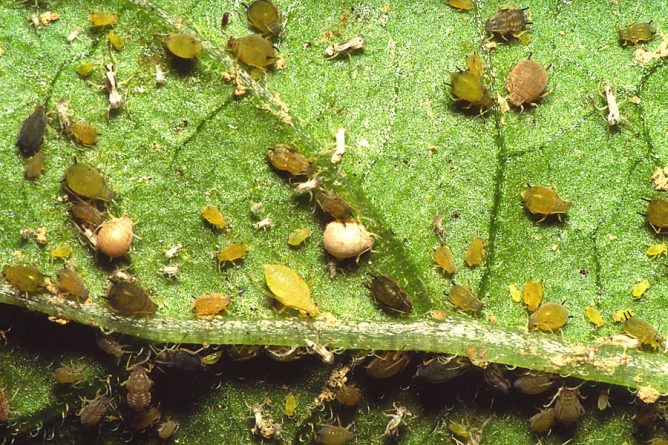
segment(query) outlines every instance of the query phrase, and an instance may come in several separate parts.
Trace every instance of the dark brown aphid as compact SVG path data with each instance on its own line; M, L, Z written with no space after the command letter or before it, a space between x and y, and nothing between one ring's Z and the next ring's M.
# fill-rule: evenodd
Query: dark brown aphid
M632 23L626 27L619 30L619 39L623 47L630 44L636 44L640 42L647 42L652 40L656 34L656 30L650 22L644 23Z
M516 378L513 384L514 388L524 394L535 395L543 393L554 387L556 383L550 374L535 372L526 372Z
M362 393L356 386L348 385L344 385L336 391L335 396L336 400L343 406L351 407L358 404L361 398Z
M531 60L523 60L516 65L506 78L505 83L509 96L509 100L513 105L523 108L525 104L537 107L536 101L540 99L544 94L547 85L548 77L548 72L539 64Z
M274 64L278 59L274 48L271 42L257 34L252 34L237 39L232 37L228 40L227 49L233 53L236 58L246 65L263 70Z
M663 338L658 333L656 328L646 321L636 317L632 317L624 321L622 325L623 330L629 335L635 338L643 345L647 345L656 348L660 348L663 344Z
M259 346L249 345L232 345L228 350L228 358L232 361L238 362L243 361L249 360L259 356L263 349Z
M291 362L299 360L309 355L310 355L306 348L302 347L293 347L273 346L265 347L265 352L267 356L271 359L275 361L282 362Z
M555 408L549 408L540 411L536 414L530 418L529 423L530 428L534 433L541 434L548 432L551 428L554 422L556 415Z
M145 411L144 410L135 413L130 423L130 428L136 431L141 431L159 422L161 417L161 413L158 407L152 407Z
M121 383L121 386L125 386L128 392L126 398L128 405L136 411L142 411L150 405L151 399L151 395L150 390L154 383L148 376L146 368L139 366L135 366L132 370L127 380Z
M168 349L160 352L156 358L156 364L163 368L170 370L186 372L190 372L204 369L201 356L194 352L183 349Z
M322 425L316 433L315 439L315 443L319 445L343 445L355 439L355 434L349 429L350 427L346 427L331 425Z
M635 424L638 428L647 429L651 429L655 426L657 421L661 416L659 412L656 404L652 404L648 405L643 404L643 405L638 406L638 409L633 419Z
M473 106L481 108L489 108L493 106L494 102L490 96L487 88L483 85L482 80L475 74L467 70L465 71L459 71L451 73L451 79L452 97L455 102L463 102L467 104L464 108L469 108Z
M278 170L287 172L293 176L310 176L313 172L313 166L309 160L303 155L294 149L284 145L279 145L267 150L267 157L271 165Z
M486 30L489 35L498 35L505 39L509 35L519 38L522 33L525 32L529 23L525 14L525 9L513 8L502 8L493 17L487 20L486 25Z
M380 379L384 379L392 377L396 375L406 367L410 360L409 355L403 351L387 351L373 358L366 366L366 372L369 377Z
M230 13L228 12L224 12L221 19L221 27L224 28L229 24Z
M157 306L149 297L146 291L133 283L127 282L117 282L112 284L107 295L107 299L112 309L117 313L121 315L135 317L144 317L152 315L157 311Z
M538 221L539 223L543 221L549 216L555 214L561 219L561 215L567 213L570 205L568 201L563 200L558 196L557 192L549 188L541 186L534 186L528 185L526 189L521 192L521 199L526 209L532 214L542 216Z
M45 169L46 154L42 151L38 151L37 153L28 159L24 166L24 177L29 180L33 180L39 178L43 173Z
M70 365L61 364L53 373L53 377L56 382L62 384L72 384L76 383L85 379L85 373L80 369Z
M336 220L343 221L349 220L353 214L352 207L342 198L336 193L324 190L320 190L315 194L316 201L324 213L328 214Z
M82 426L86 428L91 428L99 424L100 421L106 413L107 408L111 403L112 399L106 396L98 395L92 401L85 402L78 414Z
M440 355L425 361L417 367L415 377L420 379L429 384L438 384L450 381L462 375L466 372L471 369L471 363L467 358L456 356Z
M107 335L104 335L97 337L96 342L97 346L103 351L108 354L112 355L117 358L121 358L126 352L121 344L112 337Z
M402 316L408 314L412 308L412 304L408 295L404 289L395 281L385 276L370 274L373 278L371 284L364 284L371 291L374 302L384 310L393 315L398 315Z
M70 204L70 212L77 223L84 225L92 229L96 228L102 224L104 220L104 214L101 212L94 206L86 202L75 202Z
M45 277L36 267L28 265L5 265L3 268L3 276L7 282L22 292L33 294L42 292L45 288L46 282Z
M506 378L501 370L497 366L493 365L489 365L483 372L483 377L486 384L492 389L498 392L506 394L508 393L511 386L510 381Z
M24 121L20 130L16 145L23 156L28 157L35 155L40 149L42 145L46 128L45 109L42 105L36 105L33 113Z
M559 422L565 425L570 425L576 422L586 412L580 402L581 395L578 389L562 387L559 391L556 397L556 401L554 407L556 418Z
M10 419L10 414L9 403L4 389L0 388L0 423L8 423Z
M475 316L479 315L483 308L483 304L467 286L455 285L449 290L448 296L450 303L454 305L457 308L465 312Z
M110 201L115 197L115 193L108 188L105 179L96 168L87 163L75 163L67 169L63 185L67 191L84 199L91 199L105 201Z
M275 5L270 0L256 0L247 7L247 14L248 20L251 25L262 33L262 35L276 37L280 34L281 30L279 14Z
M57 277L59 294L62 295L66 298L81 303L85 302L89 296L89 291L85 288L82 278L74 271L67 268L63 268L57 272L56 277Z
M654 197L649 202L647 206L646 213L647 221L654 231L658 234L668 229L668 199L658 197Z

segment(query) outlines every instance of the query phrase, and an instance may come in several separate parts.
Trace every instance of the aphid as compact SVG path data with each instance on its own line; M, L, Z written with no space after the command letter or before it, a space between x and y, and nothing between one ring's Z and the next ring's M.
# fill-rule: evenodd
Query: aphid
M201 317L210 317L218 314L222 311L227 311L227 309L231 303L231 299L230 297L220 293L211 293L209 294L205 294L198 297L192 302L192 309L196 316Z
M338 402L342 405L348 407L354 406L358 404L361 398L362 393L356 386L348 385L344 385L337 389L335 393L335 397Z
M511 382L506 378L501 370L497 366L493 365L489 365L483 372L483 377L486 384L491 388L496 391L506 394L508 393L511 386Z
M135 412L130 423L130 429L137 431L142 431L159 422L161 417L161 413L158 407L152 407L147 410Z
M225 263L230 263L234 264L235 261L242 260L246 255L248 251L248 246L244 243L231 243L223 249L217 252L216 256L217 260L221 265Z
M75 123L70 126L70 131L72 135L79 144L86 146L94 146L97 142L99 135L97 130L94 126L87 124L79 123Z
M270 218L265 218L251 225L256 230L266 230L272 227L272 222Z
M524 206L531 214L542 216L538 221L539 223L543 221L550 215L556 214L561 221L561 214L567 214L570 204L568 201L562 200L554 190L541 186L535 186L527 185L527 188L521 192L520 196Z
M173 34L169 34L165 39L165 44L168 50L175 56L182 59L194 59L201 53L203 48L201 43L198 39L191 35L186 33L177 33Z
M208 206L202 209L201 215L203 219L213 227L219 230L224 230L227 226L227 222L224 216L219 210L214 207Z
M593 305L589 305L589 306L585 308L584 313L587 320L593 324L594 324L596 328L600 327L605 323L600 312L597 307Z
M529 426L532 432L539 434L547 433L551 428L553 424L556 417L555 409L551 407L540 411L529 419Z
M230 17L230 13L229 12L225 12L222 16L221 21L221 27L224 28L229 24Z
M165 440L170 438L175 432L178 429L179 425L177 422L171 419L169 419L158 426L158 435L160 439Z
M46 111L42 105L38 105L34 107L34 112L24 121L20 130L16 144L21 154L25 157L29 157L35 155L40 149L42 145L46 128L46 119L45 121Z
M374 239L366 229L363 224L355 221L346 222L332 221L326 227L323 236L323 246L325 250L339 261L349 258L356 258L357 261L365 252L370 251L374 243Z
M384 437L399 436L399 430L402 424L405 424L405 418L414 415L404 406L398 406L394 405L395 411L392 413L383 413L391 418L388 422L384 431Z
M625 333L635 338L643 345L647 345L657 349L663 345L663 339L658 333L655 327L646 321L633 316L632 318L627 319L623 322L622 327Z
M126 400L129 406L136 411L141 411L149 406L152 398L150 391L154 383L148 376L146 368L142 366L135 366L132 370L127 380L121 383L127 390Z
M73 194L83 198L105 201L110 201L115 197L115 193L108 188L105 179L96 168L87 163L75 163L66 170L63 184L66 189Z
M448 274L452 275L456 272L456 268L454 262L453 255L451 249L446 245L444 244L437 248L436 248L433 254L433 259L436 264L439 267Z
M196 352L185 349L166 349L158 353L155 362L159 365L170 370L189 372L199 370L204 368L201 357Z
M600 411L604 411L606 408L611 406L610 403L609 399L610 387L606 387L600 389L599 395L597 399L597 406Z
M90 76L90 75L93 71L95 67L95 65L93 62L89 61L90 62L84 62L78 65L76 69L76 73L82 78L84 79Z
M70 211L74 219L81 224L95 229L104 222L104 215L94 206L86 202L75 202L70 204Z
M465 71L459 71L451 73L452 98L456 102L464 101L468 104L465 108L469 108L474 105L481 108L490 108L493 104L493 100L490 96L488 91L478 76L467 70Z
M564 306L558 303L547 303L543 305L529 317L528 326L529 330L536 329L544 331L555 331L561 328L567 323L569 315L568 312Z
M491 18L487 20L485 28L488 34L492 36L497 35L501 36L505 41L508 35L512 35L523 43L528 43L523 39L528 32L527 25L530 24L525 14L525 9L513 8L502 8Z
M387 351L379 355L374 356L372 360L365 366L366 374L370 377L377 379L384 379L392 377L398 374L406 367L410 360L409 355L403 351Z
M156 65L155 68L155 81L158 86L162 85L165 83L166 79L164 71L161 69L160 65Z
M621 116L619 108L615 95L612 90L610 86L610 82L606 80L603 85L604 92L608 110L608 114L606 117L607 122L610 127L614 127L626 121ZM597 106L596 108L600 110Z
M259 356L263 349L259 346L251 345L233 345L228 349L227 354L228 358L232 361L236 362L245 361L252 359Z
M281 32L280 19L278 11L275 5L270 0L256 0L247 6L247 17L250 24L265 36L279 37L278 36Z
M478 265L482 260L484 252L484 242L480 237L475 237L472 241L467 250L465 254L465 261L468 267L472 268Z
M652 40L656 34L656 30L650 21L645 23L639 22L641 23L632 23L626 27L619 30L619 39L623 47L629 44L636 44L640 42L647 42Z
M117 23L118 19L118 15L114 13L104 12L92 12L89 16L89 20L91 27L96 28L100 28L109 26L113 26Z
M117 313L121 315L133 317L146 317L154 314L157 310L157 306L149 297L146 291L135 284L128 282L117 282L112 284L106 297L112 309Z
M116 340L112 337L107 335L101 335L96 338L96 343L99 348L106 353L112 355L117 358L121 358L126 352L121 344Z
M510 294L512 300L516 302L520 302L522 299L522 293L517 287L515 284L508 284L507 288Z
M308 339L304 340L307 352L320 356L322 362L329 365L333 364L335 359L333 352L328 349L323 345L318 344Z
M454 9L461 11L469 11L473 9L474 8L474 4L473 0L447 0L448 5Z
M364 284L371 291L374 302L384 310L393 315L405 316L412 310L412 304L408 295L404 289L395 281L385 276L371 274L372 280L370 284Z
M297 406L297 398L292 393L288 393L288 394L285 399L285 403L284 410L286 416L289 417L294 417Z
M562 387L556 395L556 401L554 408L556 420L565 425L570 425L577 422L580 417L586 413L580 402L581 395L578 389Z
M183 247L183 245L179 243L171 247L167 250L166 250L164 254L166 259L172 259L176 257L179 253Z
M527 104L537 108L536 101L543 97L548 80L548 73L539 63L529 59L518 63L508 75L505 81L506 88L508 92L510 102L515 106L522 108Z
M529 395L534 395L541 394L553 388L556 384L554 378L550 375L545 373L533 371L529 371L522 374L515 379L512 386L521 393Z
M334 164L341 162L346 151L345 138L345 128L338 128L336 135L336 148L329 161Z
M219 350L205 356L201 358L201 363L204 365L208 366L213 365L219 362L222 357L223 353L223 350Z
M420 379L429 384L438 384L447 382L461 376L471 368L471 362L467 358L455 356L439 355L421 363L417 368L415 377Z
M303 155L294 149L284 145L278 145L267 150L267 157L270 163L276 170L288 172L291 176L310 176L313 171L313 166L309 160Z
M309 351L304 347L293 347L273 346L269 346L264 349L268 357L273 360L279 362L291 362L299 360L309 355Z
M656 243L658 244L653 244L649 245L646 251L646 255L649 257L654 258L658 257L662 255L666 255L666 253L668 250L668 246L664 243Z
M449 431L459 438L463 440L467 440L468 441L471 437L471 432L468 426L467 426L462 422L458 422L453 420L449 420L447 426Z
M279 438L281 433L281 425L277 423L270 417L265 415L263 411L263 404L254 404L251 410L253 414L255 422L254 426L251 430L252 434L265 439Z
M180 269L178 265L163 265L159 268L159 272L165 276L167 278L171 279L175 279L178 275L180 271Z
M297 183L293 189L296 194L309 193L316 189L320 187L322 181L320 177L316 176L304 182Z
M285 266L276 264L264 264L264 274L267 285L272 294L273 298L286 307L298 310L301 313L306 313L311 317L315 317L319 311L311 296L309 287L299 275L291 269Z
M107 408L111 403L112 401L110 397L101 395L97 395L93 400L85 401L81 409L77 414L83 427L87 428L91 428L99 424L102 418L106 413Z
M133 230L133 221L128 218L115 218L106 221L101 225L97 235L97 250L111 258L118 258L126 255L129 251L134 237Z
M112 45L115 50L120 51L125 45L125 41L114 31L110 31L107 37L108 42Z
M343 445L355 439L355 434L350 430L350 426L346 427L331 425L323 425L316 431L315 443L319 445Z
M63 268L57 272L56 277L57 277L59 294L64 296L69 299L82 303L88 299L89 295L89 291L85 288L82 278L74 271L67 268Z
M299 228L301 229L296 229L289 234L288 239L288 245L293 247L297 247L303 244L311 235L310 229L306 228Z
M3 268L3 276L7 281L10 284L22 292L30 294L35 294L41 292L45 289L46 283L45 277L36 267L28 265L5 265Z
M329 46L324 50L324 54L330 59L336 58L344 54L348 55L360 50L363 49L366 44L366 39L360 35L349 40L338 44L334 44Z
M46 154L42 151L38 151L37 153L28 159L24 167L24 177L29 180L33 180L39 178L44 172L45 168Z
M63 99L59 99L56 104L56 110L60 126L61 132L67 131L71 125L70 119L71 111L69 108L69 104L67 100Z
M616 322L623 322L633 317L635 317L635 312L629 309L620 309L614 311L611 316L612 320Z
M657 404L643 404L639 406L638 405L638 409L633 418L635 425L639 428L649 430L654 428L658 419L659 419L660 415Z
M466 66L467 70L477 77L482 80L483 79L484 71L483 63L481 57L477 54L473 53L467 56L466 62Z
M227 45L227 49L233 53L236 58L246 65L263 70L275 63L278 59L274 48L271 42L257 34L251 34L244 37L238 38L231 37L228 41Z
M108 112L120 109L123 103L122 97L118 91L118 85L117 74L114 67L113 63L109 63L105 66L105 70L104 77L105 87L109 95L108 99L109 101L109 105Z
M71 245L59 245L50 250L49 254L51 261L58 260L67 260L72 255L73 251Z
M448 297L451 304L452 304L457 308L465 312L475 316L479 315L483 308L483 303L475 295L470 288L455 284L450 289L448 293Z
M527 307L530 312L535 312L539 307L543 297L543 288L541 284L533 280L529 280L525 285L522 294L522 298Z
M641 279L632 287L631 291L632 297L636 299L642 297L648 289L649 289L650 285L649 281L646 279Z
M646 214L648 222L652 228L657 234L662 233L662 231L668 228L668 199L658 197L654 197L649 202L646 210Z
M85 373L80 369L70 365L61 364L53 373L53 377L56 382L60 384L72 384L76 383L85 379Z
M5 393L4 389L0 388L0 423L8 423L10 419L10 412L8 399Z

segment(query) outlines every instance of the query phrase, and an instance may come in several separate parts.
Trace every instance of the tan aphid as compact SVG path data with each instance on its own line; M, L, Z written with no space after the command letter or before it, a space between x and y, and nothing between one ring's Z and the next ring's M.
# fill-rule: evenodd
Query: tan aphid
M530 329L537 329L550 332L555 331L563 327L567 323L569 316L568 312L563 305L556 303L546 303L540 307L529 317L528 328Z
M529 280L525 285L522 294L522 298L527 307L530 312L536 311L540 305L543 297L543 287L540 283L533 280Z
M475 237L472 241L467 250L465 254L465 261L468 267L471 268L475 267L481 263L484 253L484 249L485 245L483 240L479 237Z
M456 268L454 262L453 255L451 249L446 245L444 244L434 250L433 257L434 262L444 271L448 274L452 275L456 272Z
M134 237L133 230L134 224L130 218L114 218L105 222L101 225L97 235L97 250L111 258L118 258L126 255L129 251Z
M70 126L69 130L72 135L76 141L82 145L87 146L92 146L96 144L99 136L97 129L93 126L88 124L80 123L74 123Z
M231 297L218 293L211 293L209 294L205 294L198 297L193 301L192 308L196 316L203 317L208 317L216 315L222 311L226 311L231 302Z
M454 284L448 293L449 302L457 308L465 312L475 316L479 315L483 308L483 303L478 299L470 288Z
M525 104L537 107L536 103L544 94L548 80L548 72L541 65L531 59L519 62L508 75L505 82L506 88L509 94L509 100L515 106L523 108Z

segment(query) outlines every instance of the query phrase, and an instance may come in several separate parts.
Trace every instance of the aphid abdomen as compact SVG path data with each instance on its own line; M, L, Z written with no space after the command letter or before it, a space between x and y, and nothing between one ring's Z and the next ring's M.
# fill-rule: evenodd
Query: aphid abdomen
M497 34L504 36L525 30L527 23L526 16L523 9L513 8L509 8L498 11L486 24L486 29L489 34Z

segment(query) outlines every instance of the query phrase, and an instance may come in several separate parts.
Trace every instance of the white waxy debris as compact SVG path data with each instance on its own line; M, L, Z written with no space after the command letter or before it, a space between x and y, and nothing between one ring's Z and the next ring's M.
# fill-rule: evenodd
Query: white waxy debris
M323 363L330 365L334 363L334 353L328 349L324 346L316 343L308 339L303 339L307 350L310 353L319 355Z
M398 406L394 405L395 411L392 413L385 413L385 415L391 417L387 424L384 432L384 436L389 437L398 435L400 426L405 423L405 417L414 415L404 406Z
M604 90L606 97L607 104L609 112L606 120L610 126L614 126L618 125L623 122L620 113L619 108L615 97L610 86L610 82L606 80L604 84Z
M257 222L252 225L254 229L259 230L266 230L272 227L272 222L270 218L266 218L259 221Z
M321 184L321 178L316 176L307 181L296 184L294 188L294 192L298 194L310 192L318 188Z
M105 87L109 94L109 111L118 109L122 106L123 102L122 98L118 91L118 86L117 77L113 63L106 64L105 81Z
M250 210L251 214L257 217L259 217L259 216L263 210L263 204L260 202L255 202L250 205Z
M165 74L162 70L160 66L161 65L156 65L155 70L155 80L157 85L163 85L165 82Z
M159 271L164 275L169 278L176 278L180 271L179 267L176 265L164 265L160 267Z
M345 42L338 44L328 46L325 50L325 55L329 58L335 58L343 54L350 53L361 49L365 46L366 42L365 38L362 36L358 36Z
M336 149L334 153L331 158L331 162L335 164L340 162L344 155L346 150L345 143L345 128L338 128L336 136Z
M57 100L56 107L57 113L61 129L61 131L65 131L69 129L71 123L69 118L71 113L68 102L64 99Z
M171 259L175 257L180 251L183 247L184 246L180 243L179 243L165 251L165 256L167 259Z
M79 35L80 34L80 30L77 29L69 33L66 39L68 43L72 43Z

